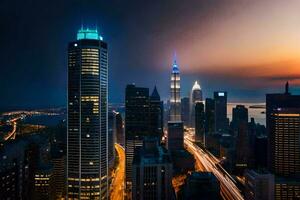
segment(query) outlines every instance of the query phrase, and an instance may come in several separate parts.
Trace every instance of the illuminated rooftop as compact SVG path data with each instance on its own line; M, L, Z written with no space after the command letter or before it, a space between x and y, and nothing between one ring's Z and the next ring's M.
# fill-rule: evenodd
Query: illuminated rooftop
M201 88L197 81L195 81L194 86L193 84L192 90L201 90Z
M102 41L103 39L103 37L99 34L97 29L93 29L85 28L87 29L81 28L82 29L78 30L77 35L77 40L87 39L100 40Z

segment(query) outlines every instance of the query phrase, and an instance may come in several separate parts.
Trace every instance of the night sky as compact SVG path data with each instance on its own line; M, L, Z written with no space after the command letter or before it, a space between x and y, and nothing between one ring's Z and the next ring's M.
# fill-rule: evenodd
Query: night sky
M199 81L205 97L211 97L214 90L226 90L229 94L229 102L264 102L265 92L282 92L284 82L289 80L295 91L300 84L300 1L296 0L283 1L279 0L203 0L126 1L66 0L1 0L0 5L0 56L1 60L0 83L0 109L9 108L62 106L66 105L67 73L67 43L76 39L76 32L82 25L93 28L97 26L105 40L109 45L109 92L110 102L123 102L126 83L132 83L152 89L156 84L163 100L169 97L169 79L173 55L176 50L179 66L182 73L182 96L187 96L195 80Z

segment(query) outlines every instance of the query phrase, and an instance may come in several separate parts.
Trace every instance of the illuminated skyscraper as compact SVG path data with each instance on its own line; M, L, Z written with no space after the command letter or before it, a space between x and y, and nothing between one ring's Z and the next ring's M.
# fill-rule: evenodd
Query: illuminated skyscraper
M174 60L171 77L170 92L171 90L170 108L170 121L181 121L181 106L180 87L180 71L175 58Z
M189 125L194 128L195 126L195 106L197 102L202 102L203 98L202 97L202 91L200 86L196 80L195 82L190 93L190 100L189 107L190 105L189 111L190 109L189 114L190 114L189 121L190 124Z
M108 174L107 145L107 131L108 116L107 107L108 93L107 89L108 83L108 52L107 45L99 34L97 30L87 29L80 29L77 34L77 40L73 42L69 43L68 50L68 127L67 150L67 183L68 189L67 194L69 199L108 199L108 183L107 178Z
M275 199L300 199L300 95L293 95L289 93L288 86L288 82L286 85L286 90L284 94L266 94L266 125L268 137L268 163L270 171L275 174Z
M170 120L168 123L168 138L167 143L168 149L172 151L175 150L179 150L183 148L183 123L181 120L181 107L180 86L180 72L178 66L175 58L174 61L172 69L171 79L170 90L171 95L170 104Z

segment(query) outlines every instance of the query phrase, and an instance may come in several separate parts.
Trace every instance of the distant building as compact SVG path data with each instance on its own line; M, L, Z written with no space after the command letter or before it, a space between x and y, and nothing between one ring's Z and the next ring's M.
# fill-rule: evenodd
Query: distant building
M266 94L266 126L268 137L268 166L270 171L276 175L275 195L275 199L295 199L300 198L300 95L292 95L289 91L289 87L287 82L285 93L281 94Z
M208 98L206 98L205 103L205 131L206 135L213 135L215 132L215 104L214 99Z
M181 99L181 118L184 124L184 126L187 126L189 122L190 112L189 113L190 105L189 107L190 102L189 97L184 97L182 98Z
M205 142L205 119L204 104L201 102L197 102L195 105L195 124L195 140L201 142L204 146Z
M265 136L256 136L255 140L254 149L255 167L256 168L263 168L267 169L268 157L267 151L268 147L268 138Z
M53 173L53 169L51 165L46 165L48 166L43 166L38 168L35 172L34 179L34 186L33 199L35 200L54 199L56 199L51 196L56 194L52 193L53 189L52 187L55 185L51 185L51 181Z
M219 182L212 172L192 172L186 179L183 188L180 199L187 200L195 200L200 199L209 200L211 199L218 200L222 199L220 195L220 186Z
M171 78L170 91L171 95L170 104L170 120L168 123L168 131L167 146L170 151L179 150L184 148L183 139L184 130L183 129L183 123L181 120L181 107L180 86L180 72L175 58L172 68Z
M116 137L116 142L122 146L124 147L125 145L125 138L123 124L123 120L121 114L119 112L115 112L114 115L114 127L113 129L115 133L114 134Z
M197 81L195 81L195 82L190 93L190 100L189 107L190 105L189 112L190 116L189 117L189 123L190 127L196 128L195 127L195 107L197 102L201 102L203 101L202 92L201 88Z
M168 150L172 151L181 150L184 148L184 141L183 134L184 130L183 123L181 122L177 122L169 121L168 124L168 141L167 146Z
M143 147L136 151L133 161L133 169L132 171L133 175L133 179L132 199L135 200L157 200L155 199L170 200L174 197L172 186L172 164L170 155L166 149L160 146L159 146L157 138L146 138L143 143Z
M126 167L126 187L127 191L131 191L132 181L132 164L135 148L142 146L144 137L152 134L149 131L150 120L149 109L149 88L137 87L133 84L131 84L126 86L125 99L125 144L126 164L125 169Z
M266 172L261 171L247 170L246 170L244 174L245 180L245 199L248 200L273 200L274 198L274 175Z
M215 120L215 132L218 134L223 134L228 132L228 128L227 109L227 92L220 91L218 92L214 92L214 96L215 110L214 108L215 114L214 118Z
M67 198L74 199L108 199L108 157L107 147L108 101L108 45L103 40L96 29L82 29L77 32L77 40L68 44L68 123L67 132L68 136L67 147L67 185L68 187Z
M243 105L237 105L236 107L232 109L232 124L231 122L233 132L233 136L236 137L238 135L238 131L240 124L243 124L248 123L248 109Z

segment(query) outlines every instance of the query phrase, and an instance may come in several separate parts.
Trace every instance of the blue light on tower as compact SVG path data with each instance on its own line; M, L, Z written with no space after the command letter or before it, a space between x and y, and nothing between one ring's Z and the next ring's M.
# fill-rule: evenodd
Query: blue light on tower
M85 29L81 28L82 29L78 30L77 35L77 40L88 39L99 40L103 41L103 37L100 35L99 34L97 29L88 29L90 28Z

